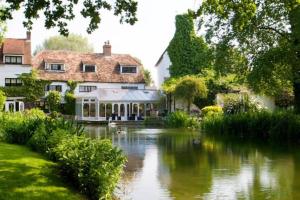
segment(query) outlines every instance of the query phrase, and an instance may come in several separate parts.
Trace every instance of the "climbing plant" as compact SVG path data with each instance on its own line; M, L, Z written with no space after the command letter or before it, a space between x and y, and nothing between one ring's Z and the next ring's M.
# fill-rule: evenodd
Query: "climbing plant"
M191 15L187 14L181 15L176 15L176 31L173 38L170 43L167 49L171 62L170 71L171 76L175 77L192 74L198 74L203 69L211 66L213 60L213 56L212 51L206 43L202 37L197 36L195 32L193 19Z

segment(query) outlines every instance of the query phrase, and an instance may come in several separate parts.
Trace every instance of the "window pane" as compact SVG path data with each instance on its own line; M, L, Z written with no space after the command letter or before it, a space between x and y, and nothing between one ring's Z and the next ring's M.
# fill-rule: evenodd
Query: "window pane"
M85 65L85 72L95 72L95 66L93 65Z
M22 57L18 56L17 59L17 63L21 64L22 62Z
M10 83L10 78L6 78L5 81L5 83Z
M137 72L136 67L122 67L122 73L136 73Z
M96 117L96 104L95 103L91 103L90 106L90 117Z
M86 102L83 106L83 116L85 117L89 117L89 104L87 103Z
M8 56L5 57L5 62L8 63L10 63L10 57Z
M11 57L11 63L16 63L16 57Z
M16 84L17 82L18 81L14 78L11 79L11 84Z

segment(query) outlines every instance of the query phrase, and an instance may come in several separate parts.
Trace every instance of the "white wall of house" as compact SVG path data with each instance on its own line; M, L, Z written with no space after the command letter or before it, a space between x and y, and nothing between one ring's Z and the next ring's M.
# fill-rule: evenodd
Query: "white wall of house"
M78 83L76 88L74 92L75 96L80 94L87 93L85 92L79 92L79 87L82 86L95 86L98 88L96 89L103 88L120 89L123 87L121 86L127 86L136 87L139 89L145 89L145 84L141 83L136 84L130 83L105 83L89 82L86 82L82 83ZM61 96L62 95L66 94L65 93L69 88L66 82L53 82L49 85L58 85L62 86ZM47 96L47 91L46 94Z
M0 66L0 87L4 87L5 85L5 78L17 78L23 73L30 73L32 67L28 65L17 65L7 64L3 64L1 65Z
M160 62L156 65L157 73L157 77L155 81L155 86L156 84L157 88L161 89L161 86L165 80L166 79L170 77L169 68L171 64L171 62L167 51L165 51Z

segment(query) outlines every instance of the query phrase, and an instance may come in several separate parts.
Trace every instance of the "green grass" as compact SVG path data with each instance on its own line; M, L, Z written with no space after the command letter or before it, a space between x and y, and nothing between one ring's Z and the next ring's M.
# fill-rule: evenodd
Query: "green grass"
M37 153L33 152L25 146L13 145L12 144L0 143L0 200L42 200L84 200L86 198L74 190L65 183L64 183L55 170L56 164L46 159Z

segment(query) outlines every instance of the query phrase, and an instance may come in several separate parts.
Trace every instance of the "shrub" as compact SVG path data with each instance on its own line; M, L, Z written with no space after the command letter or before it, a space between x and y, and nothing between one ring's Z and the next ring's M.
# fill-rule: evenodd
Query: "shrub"
M0 91L0 113L4 108L4 106L6 99L5 93L1 90Z
M43 114L39 111L36 109L22 113L19 112L15 113L3 113L1 116L0 123L2 126L3 134L3 138L6 142L13 143L22 144L26 144L33 134L37 128L38 126L45 117L45 114Z
M202 113L203 116L206 117L211 116L218 115L223 113L222 107L218 106L207 106L201 109Z
M69 92L68 91L65 95L65 102L66 102L64 106L65 115L66 114L71 115L75 115L75 107L76 99L74 95L75 94L73 94Z
M224 114L236 114L242 112L254 111L258 111L258 105L250 101L248 94L236 94L230 93L232 94L224 94L222 95L223 103L223 110Z
M199 127L199 123L197 119L198 118L190 117L186 112L180 111L176 111L169 114L166 119L166 125L170 127L178 128L183 127L188 127L195 128Z
M55 111L58 112L59 110L60 105L61 101L61 96L59 92L57 91L50 91L47 97L48 105L49 103L49 108L51 112Z
M287 111L283 112L282 111L273 113L265 111L255 112L240 113L233 115L228 115L213 117L209 117L204 119L202 126L205 131L210 134L220 135L246 139L254 139L276 141L288 141L295 142L300 140L300 116L293 113Z
M112 199L112 193L117 183L126 160L125 159L120 150L112 146L111 142L107 140L94 140L81 136L76 136L74 135L63 139L54 149L55 155L59 160L59 163L63 173L68 177L72 179L75 184L86 194L92 199Z
M49 135L46 131L45 123L41 123L37 128L34 133L32 137L29 139L28 144L32 149L39 152L44 153L47 151L48 146L47 142Z

